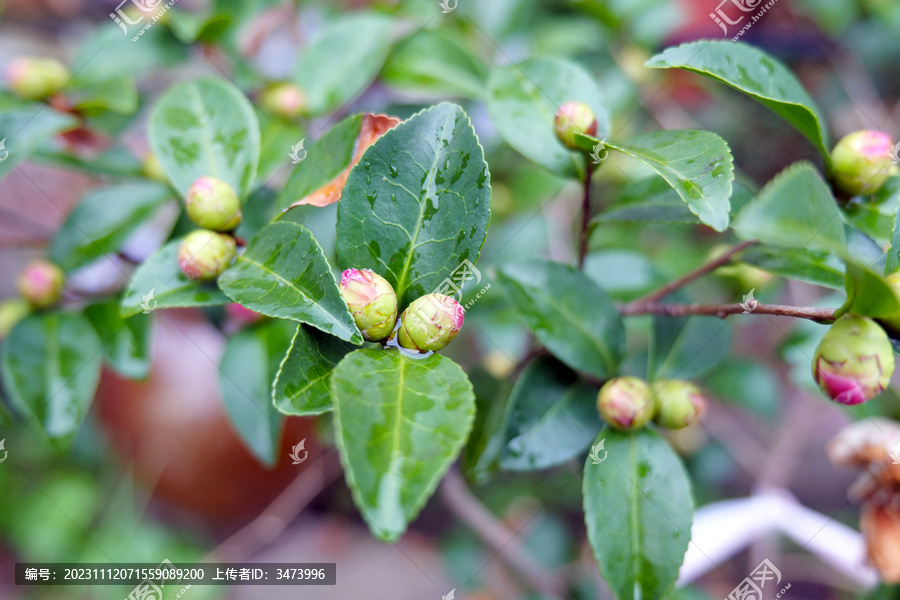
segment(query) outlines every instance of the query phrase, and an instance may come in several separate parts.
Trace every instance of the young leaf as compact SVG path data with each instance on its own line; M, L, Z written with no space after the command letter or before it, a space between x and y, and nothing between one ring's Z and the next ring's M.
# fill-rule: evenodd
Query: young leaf
M603 94L594 77L576 63L557 58L532 58L523 62L494 69L489 77L486 103L490 116L504 140L521 154L552 172L565 177L577 177L583 173L584 165L582 157L563 146L554 133L554 121L557 110L564 102L575 101L587 104L593 111L598 123L597 138L605 138L609 131L609 117L605 107Z
M741 252L739 261L756 266L774 275L797 280L837 290L844 289L844 265L841 260L824 251L782 248L757 244Z
M103 350L106 360L113 369L123 376L132 379L144 379L150 372L150 328L152 321L150 315L139 314L127 319L122 318L119 309L119 299L112 299L86 307L83 314L88 318L98 334L103 345Z
M219 277L218 285L231 299L257 312L273 317L289 319L305 323L352 343L361 344L363 340L340 293L332 270L322 250L310 231L298 223L283 218L267 226L248 246L245 252L237 257L235 264Z
M330 384L330 376L335 365L347 354L356 348L353 345L299 323L290 346L282 361L272 387L273 402L276 409L284 414L303 416L316 415L332 410L333 406Z
M17 324L3 344L0 362L4 384L14 407L27 415L36 417L50 438L70 438L76 433L92 402L99 379L102 362L101 342L89 321L80 314L52 312L31 315Z
M293 327L291 322L276 319L242 330L228 339L219 367L218 377L224 406L236 430L254 455L267 465L276 464L284 418L273 406L271 400L271 382L290 343Z
M625 334L620 315L607 295L587 276L569 266L547 261L534 260L505 267L499 272L498 283L527 326L550 352L569 367L603 379L613 376L624 352Z
M50 258L67 271L83 266L109 253L118 251L134 231L155 214L162 205L172 199L172 193L167 186L155 183L145 182L97 188L89 192L71 213L54 238L49 251Z
M644 65L650 68L681 68L710 78L730 86L762 103L791 124L816 146L826 160L830 162L828 137L824 119L816 105L797 79L781 62L750 44L733 42L725 40L707 40L683 44L677 47L668 49L647 61Z
M122 300L120 311L122 316L127 318L142 312L156 308L222 305L228 302L228 298L212 283L200 282L189 279L180 269L177 258L181 239L176 239L169 242L140 265L134 273Z
M16 167L16 165L28 158L34 152L49 138L59 132L74 128L78 121L70 115L61 113L39 104L35 104L26 108L0 111L0 139L3 143L0 149L0 157L5 158L0 164L0 181Z
M698 376L715 366L729 355L731 344L731 328L728 323L706 317L654 317L648 360L648 380L663 379L690 379Z
M505 470L526 471L550 468L579 456L588 448L603 425L596 409L597 389L579 380L576 374L552 359L534 361L519 377L511 393L503 435L504 446L499 465Z
M421 296L432 292L466 260L476 262L485 239L490 213L490 191L488 167L474 131L465 113L459 106L443 103L419 113L384 134L364 155L360 163L351 171L338 206L337 251L342 268L370 268L384 277L393 285L402 307Z
M196 179L202 176L214 177L230 184L241 197L248 192L256 174L260 151L260 136L259 125L251 104L241 92L229 82L217 79L202 79L182 83L172 88L159 100L150 118L149 135L151 146L176 189L184 195Z
M839 313L848 312L858 315L879 318L892 317L900 313L900 302L892 289L880 274L867 266L852 260L846 260L846 277L845 282L847 294L847 300Z
M846 241L843 226L843 220L836 202L828 187L810 163L798 162L781 172L763 188L757 198L746 205L737 216L733 226L742 236L755 239L777 246L806 249L819 249L840 256L845 255Z
M588 537L601 572L618 600L661 600L670 591L675 581L690 539L693 508L689 480L681 461L664 440L648 429L625 432L607 428L600 432L595 443L605 442L606 460L596 465L589 457L585 464L583 486L585 519Z
M348 354L335 368L331 378L335 407L335 439L354 500L374 535L385 541L396 541L430 496L466 440L474 418L475 402L472 387L462 369L450 360L438 354L415 360L393 350L360 349Z

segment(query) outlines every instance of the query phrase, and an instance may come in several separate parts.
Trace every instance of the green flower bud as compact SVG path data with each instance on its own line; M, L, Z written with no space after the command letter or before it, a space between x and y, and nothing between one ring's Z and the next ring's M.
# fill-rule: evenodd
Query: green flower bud
M199 226L216 231L230 231L236 228L241 222L242 218L240 201L233 188L228 184L212 177L205 176L197 179L188 190L186 201L187 215Z
M144 158L142 166L142 174L149 179L163 183L168 183L168 177L157 155L150 151Z
M813 371L814 379L825 394L834 401L847 405L864 403L885 389L889 384L895 365L893 352L888 336L876 322L869 318L847 315L834 323L825 334L816 351L813 361Z
M706 401L700 389L690 382L681 380L662 381L653 382L651 389L656 405L656 413L653 419L660 425L669 429L681 429L697 421L705 409Z
M261 92L259 98L260 107L266 112L285 119L294 119L305 114L307 106L306 96L301 88L293 84L284 82L270 85Z
M636 377L628 376L620 376L607 381L601 388L597 397L597 408L603 419L611 426L618 429L629 429L642 427L653 417L655 406L651 398L649 387L646 382Z
M190 279L203 281L214 279L230 266L235 256L236 250L236 243L233 237L205 229L200 229L192 232L185 237L180 246L178 254L178 260L181 271Z
M885 280L891 288L900 302L900 271L899 271L885 277ZM900 332L900 314L899 314L886 318L879 319L885 324L897 332Z
M557 137L564 145L571 149L576 149L575 138L575 133L587 134L593 136L597 133L597 122L593 112L587 105L579 102L566 102L556 112L554 124Z
M59 266L51 262L43 260L36 260L27 265L20 274L17 283L18 289L23 298L36 308L44 308L55 303L61 298L65 280L64 272Z
M421 297L412 302L401 316L401 325L398 331L398 342L401 347L422 352L441 350L456 337L464 323L464 309L454 298L438 293L433 293Z
M4 339L20 320L21 320L30 313L30 306L25 300L18 298L12 298L0 303L0 339Z
M850 195L871 194L880 189L890 175L892 164L892 139L882 132L870 130L862 130L850 134L841 139L833 149L831 155L834 167L833 179L839 189Z
M366 341L381 341L391 333L396 325L398 309L397 297L390 283L379 275L368 269L349 269L342 272L340 284L340 291L357 325Z
M43 99L54 95L60 91L70 78L70 74L65 65L54 59L48 58L24 57L13 60L8 66L6 72L6 78L9 88L20 97L31 100Z

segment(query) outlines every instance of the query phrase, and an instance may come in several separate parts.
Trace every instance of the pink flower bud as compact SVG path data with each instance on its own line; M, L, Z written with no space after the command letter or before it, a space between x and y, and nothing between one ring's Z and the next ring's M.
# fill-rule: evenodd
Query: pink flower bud
M379 275L368 269L348 269L341 274L340 291L357 325L366 341L381 341L391 333L396 325L398 308L397 296L389 282Z
M871 194L880 189L890 175L892 164L892 141L889 136L879 131L869 130L862 130L847 135L838 142L831 153L834 169L833 175L835 183L840 189L850 195Z
M847 405L864 403L885 389L889 384L895 365L894 355L888 336L876 322L869 318L847 315L834 323L828 330L817 348L813 362L814 379L825 394L834 401Z
M40 308L46 307L55 303L61 298L65 279L64 273L60 267L51 262L43 260L36 260L25 267L19 276L17 283L19 292L32 306Z
M205 176L197 179L188 190L186 201L186 207L188 215L194 223L202 227L216 231L230 231L236 228L242 221L241 205L237 195L231 185L212 177Z
M190 279L203 281L214 279L230 266L235 256L236 250L236 243L233 237L212 231L201 229L192 232L186 236L179 247L178 260L181 271Z
M618 429L629 429L642 427L653 417L655 406L651 398L649 386L642 380L636 377L628 376L620 376L607 381L599 391L597 399L598 410L603 419L611 426Z
M554 125L556 134L559 140L570 149L576 149L575 140L576 132L593 136L597 133L597 122L593 112L586 104L578 102L566 102L556 112Z
M455 338L463 325L465 317L463 307L454 299L443 294L433 293L417 299L411 303L401 316L401 325L398 332L398 342L401 347L422 352L441 350Z

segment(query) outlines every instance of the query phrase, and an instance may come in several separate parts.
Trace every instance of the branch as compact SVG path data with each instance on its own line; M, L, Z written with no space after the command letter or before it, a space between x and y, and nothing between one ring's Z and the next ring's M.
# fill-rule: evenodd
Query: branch
M593 171L593 161L585 154L585 174L582 207L582 217L579 256L579 269L583 268L588 249L589 229L591 206L591 179Z
M657 290L641 298L631 301L629 305L651 304L663 298L672 292L684 286L698 278L730 262L732 257L757 242L751 240L735 245L723 254L715 259L711 260L680 278L669 283Z
M820 322L830 322L835 320L835 309L796 306L756 304L750 311L746 310L745 305L737 304L707 305L642 302L644 303L632 302L619 307L621 315L634 315L651 314L675 317L697 315L724 318L729 315L743 313L774 315L807 319Z

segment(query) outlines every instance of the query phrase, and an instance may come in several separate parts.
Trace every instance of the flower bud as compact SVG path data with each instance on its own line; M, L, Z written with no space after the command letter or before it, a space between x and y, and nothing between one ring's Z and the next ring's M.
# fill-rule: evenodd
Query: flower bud
M240 201L233 188L228 184L212 177L205 176L199 178L192 184L187 193L186 204L187 213L191 220L201 227L217 231L230 231L236 228L241 222L242 218Z
M890 175L892 164L892 141L889 136L879 131L869 130L862 130L850 134L841 139L832 150L831 156L834 168L833 177L835 183L840 190L850 195L871 194L880 189Z
M178 260L181 271L189 278L195 280L212 280L225 271L233 261L236 251L236 242L232 236L202 229L191 232L185 237L180 246L178 254Z
M888 336L880 326L869 318L847 315L835 322L828 330L817 348L813 362L814 379L829 398L844 405L853 405L865 402L884 390L888 385L895 366L894 356Z
M264 112L287 119L294 119L304 114L307 107L306 96L301 88L293 84L284 82L270 85L261 92L259 99L260 106Z
M6 78L9 88L20 97L31 100L39 100L55 95L70 80L70 74L67 68L59 61L49 58L25 57L13 60L8 66L6 72Z
M651 398L649 386L642 380L636 377L628 376L620 376L607 381L599 391L597 399L597 408L603 419L611 426L618 429L629 429L642 427L653 417L655 406Z
M401 347L422 352L441 350L456 337L464 323L464 309L454 298L438 293L433 293L421 297L412 302L401 316L401 325L398 332L398 342Z
M576 149L575 138L576 133L595 135L597 131L597 122L593 112L586 104L578 102L566 102L556 112L554 125L557 137L564 145L571 149Z
M885 281L891 288L900 303L900 271L899 271L885 277ZM896 332L900 332L900 313L886 318L881 318L880 321L888 326Z
M397 297L390 283L379 275L368 269L348 269L341 274L340 291L357 325L366 341L380 341L387 337L393 330L397 322L398 302Z
M23 298L36 308L44 308L55 303L61 298L65 279L64 273L59 266L51 262L43 260L36 260L27 265L20 274L17 283L18 289Z
M163 183L168 183L168 177L157 155L150 151L144 158L142 165L142 174L149 179Z
M669 429L681 429L697 421L706 407L706 402L700 389L689 381L675 380L665 381L661 380L653 383L651 389L655 402L656 408L655 421L660 425Z
M18 298L12 298L0 303L0 340L5 339L18 322L28 315L30 311L29 305L25 300Z

